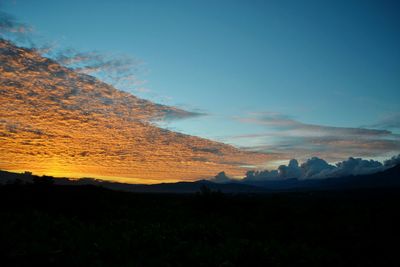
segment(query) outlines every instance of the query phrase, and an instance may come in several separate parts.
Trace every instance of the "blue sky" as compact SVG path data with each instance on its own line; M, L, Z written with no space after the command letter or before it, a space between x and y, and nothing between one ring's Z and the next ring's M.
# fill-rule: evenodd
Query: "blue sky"
M332 161L351 156L378 158L399 153L400 95L400 4L396 1L117 1L75 1L17 0L2 2L2 9L34 28L36 35L63 48L72 47L80 51L96 51L130 56L141 61L137 75L145 83L126 89L137 95L158 102L208 114L200 117L161 123L164 127L261 151L280 154L282 159L296 157L323 156ZM371 132L364 131L353 133L355 128L386 130L371 137ZM327 137L337 142L321 145L322 138L326 142ZM316 140L313 131L320 132Z

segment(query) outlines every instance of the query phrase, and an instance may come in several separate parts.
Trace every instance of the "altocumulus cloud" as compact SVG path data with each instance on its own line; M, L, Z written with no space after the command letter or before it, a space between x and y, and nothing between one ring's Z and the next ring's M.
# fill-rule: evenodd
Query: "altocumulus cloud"
M57 46L56 42L43 41L41 37L36 34L32 26L22 22L12 15L4 11L0 10L0 38L6 39L18 45L32 49L45 56L53 59L62 65L70 68L78 72L95 76L95 77L120 89L131 92L137 87L143 88L144 81L138 79L137 75L141 61L126 55L106 55L94 51L86 52L78 51L72 48L63 49Z
M342 160L350 156L359 157L385 157L400 153L400 135L385 129L378 129L342 127L337 127L303 123L283 114L267 112L263 113L251 114L247 117L236 118L243 123L251 123L261 125L265 127L265 132L256 134L251 134L231 137L234 139L239 139L256 141L255 145L250 147L246 147L246 149L275 154L277 158L283 159L298 158L302 160L316 156L323 158L331 162Z
M56 51L48 53L48 55L62 65L66 66L78 72L95 76L107 83L114 85L118 88L130 91L135 88L143 85L145 81L138 79L137 74L139 71L139 67L142 62L139 60L126 55L106 55L95 51L85 52L78 51L72 48L67 49L59 49Z
M32 28L26 24L20 22L13 16L12 15L0 10L0 33L2 34L17 33L22 34L27 33L32 31Z
M39 54L55 61L59 64L81 74L82 79L94 81L92 76L118 89L132 94L137 93L145 94L150 92L157 97L160 96L144 86L146 82L138 76L147 70L142 69L143 62L135 58L128 55L108 54L91 51L84 52L71 48L62 48L55 42L50 42L46 41L35 33L32 26L22 22L12 15L0 10L0 40L6 40L16 44L22 47L26 47ZM198 112L193 112L173 107L167 107L158 104L159 110L163 110L164 116L151 118L152 122L168 121L194 117L204 115ZM81 91L78 86L71 86L74 88L70 95L78 95ZM114 101L108 97L104 99L104 103L111 105ZM146 105L147 101L141 101L142 105Z

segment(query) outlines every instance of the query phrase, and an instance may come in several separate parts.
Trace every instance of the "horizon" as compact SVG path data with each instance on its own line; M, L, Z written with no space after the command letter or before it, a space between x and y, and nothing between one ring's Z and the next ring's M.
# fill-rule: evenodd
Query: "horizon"
M247 173L240 177L229 177L222 171L211 177L201 177L198 179L190 181L174 180L153 181L149 180L145 180L138 178L137 181L145 181L148 183L134 183L131 178L107 176L102 177L98 175L81 177L67 176L56 176L48 172L44 173L34 173L28 170L4 170L0 169L0 171L6 171L18 174L27 174L35 176L49 176L58 179L68 179L74 181L85 179L97 180L101 182L106 182L137 185L147 185L167 183L190 182L208 181L215 183L245 182L249 177L251 181L261 182L274 181L282 181L290 179L306 180L311 179L321 180L335 178L340 178L350 176L370 175L379 173L400 165L400 154L387 159L383 162L359 158L354 158L350 157L346 160L333 164L325 162L327 166L312 175L308 176L307 172L314 167L309 163L316 159L324 161L325 160L315 157L311 158L299 164L296 159L291 159L287 165L283 164L276 169L255 169ZM291 161L296 161L298 170L292 170ZM326 167L331 168L330 172L325 173ZM346 166L349 162L351 166ZM292 174L297 172L297 175Z

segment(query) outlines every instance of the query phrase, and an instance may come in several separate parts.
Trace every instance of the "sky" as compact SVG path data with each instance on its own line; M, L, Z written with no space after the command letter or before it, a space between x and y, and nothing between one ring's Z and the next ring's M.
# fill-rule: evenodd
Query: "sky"
M73 48L79 51L95 51L106 54L120 55L135 59L137 63L136 77L141 82L120 88L151 101L174 106L203 114L188 119L158 122L162 127L231 144L242 148L281 155L272 165L291 158L305 159L315 155L333 162L352 156L359 156L380 159L400 153L400 20L398 16L400 5L398 1L119 1L67 1L25 0L3 1L0 8L31 27L39 42L49 42L61 48Z

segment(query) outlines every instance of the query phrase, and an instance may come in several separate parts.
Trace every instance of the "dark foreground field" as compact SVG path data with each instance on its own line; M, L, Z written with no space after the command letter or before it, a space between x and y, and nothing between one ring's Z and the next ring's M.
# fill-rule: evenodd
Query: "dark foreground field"
M395 190L300 193L284 193L265 195L233 195L212 194L178 195L142 194L117 192L90 186L61 186L9 185L0 187L0 266L67 266L399 266L400 193Z

